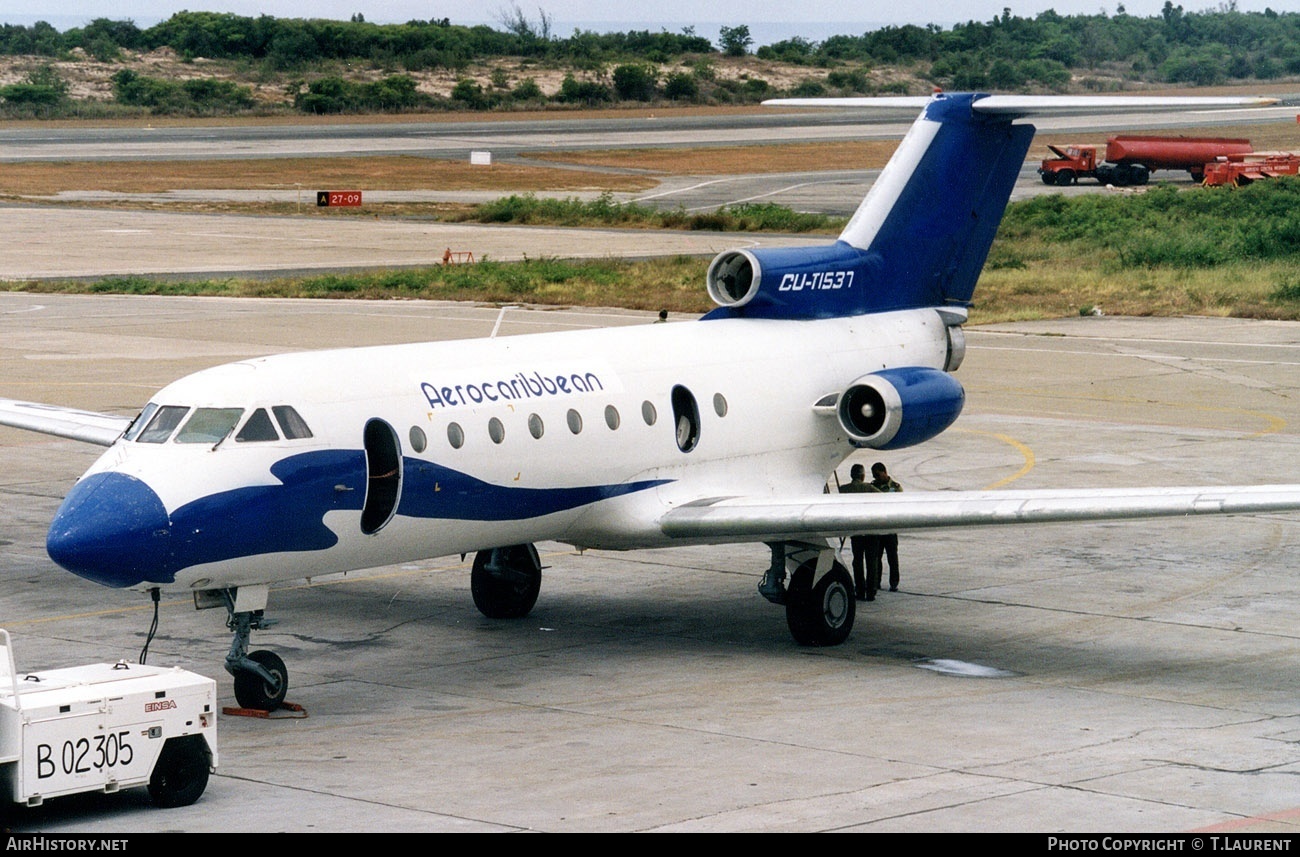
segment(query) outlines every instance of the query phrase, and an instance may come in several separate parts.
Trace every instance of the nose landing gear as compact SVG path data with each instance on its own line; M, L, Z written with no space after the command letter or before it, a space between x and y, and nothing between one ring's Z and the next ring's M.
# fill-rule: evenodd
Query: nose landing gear
M252 629L261 630L272 626L274 622L265 618L264 613L270 587L259 585L196 594L196 606L218 606L212 602L214 596L228 612L227 626L233 633L231 646L224 665L233 678L236 701L241 708L269 712L281 707L284 703L288 687L288 672L283 660L276 654L267 650L248 651Z
M287 669L282 659L273 652L266 650L247 652L250 631L255 627L260 629L266 627L259 610L256 615L245 613L232 615L231 623L235 636L224 666L234 679L234 692L240 708L274 712L284 702L288 686Z

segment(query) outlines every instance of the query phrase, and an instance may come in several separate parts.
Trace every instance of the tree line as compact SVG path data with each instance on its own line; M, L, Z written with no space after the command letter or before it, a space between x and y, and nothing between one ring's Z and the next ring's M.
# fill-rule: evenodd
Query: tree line
M1215 85L1234 79L1269 80L1300 73L1300 15L1266 10L1261 13L1240 12L1232 0L1211 11L1189 12L1167 0L1159 17L1128 16L1121 3L1114 14L1062 16L1049 9L1032 18L1015 17L1008 9L988 22L967 22L946 30L932 25L887 27L863 34L835 36L818 43L796 38L759 48L758 57L808 65L829 65L851 61L888 64L930 62L932 79L958 89L1013 89L1041 82L1053 86L1104 68L1130 79L1192 85Z
M441 68L461 69L476 61L496 57L515 57L588 63L633 56L665 62L685 54L714 52L711 41L688 30L681 33L637 31L617 33L576 32L568 38L558 38L522 18L504 28L453 25L449 19L413 20L403 24L374 24L357 15L350 21L241 16L231 13L184 11L143 30L130 20L95 19L83 27L60 32L44 21L31 25L0 24L0 54L61 57L78 48L100 61L113 61L125 50L142 52L168 47L183 58L234 59L265 63L276 69L295 69L326 60L363 60L382 65L394 64L411 71Z
M780 94L806 96L899 93L912 86L1018 91L1113 90L1138 82L1209 85L1245 79L1266 81L1300 73L1300 13L1241 12L1231 0L1212 10L1189 12L1167 0L1160 16L1132 17L1119 5L1113 14L1063 16L1049 10L1028 18L1004 12L986 22L972 21L950 27L904 25L813 41L797 37L755 47L747 25L723 26L715 42L688 27L677 33L641 31L556 35L545 12L532 21L514 6L497 27L456 25L447 18L375 25L356 15L349 21L253 17L214 12L180 12L150 28L104 17L62 32L47 23L0 25L0 54L66 59L79 53L110 63L126 55L170 47L182 60L209 59L238 63L248 74L280 75L297 110L319 113L375 110L484 109L552 103L593 105L629 101L750 102ZM235 112L254 108L252 89L225 81L165 81L122 70L112 80L116 103L158 112ZM521 67L547 65L568 71L558 92L543 93L532 78L511 79L502 72L486 85L465 74L446 99L419 92L411 73L442 69L458 73L497 58L517 60ZM0 87L0 108L11 115L43 109L47 116L68 100L67 86L50 66L35 68L23 82ZM752 55L762 60L806 67L809 74L793 88L779 93L758 76L730 79L715 72L720 57ZM382 81L358 82L344 70L359 63L387 72ZM883 80L885 68L906 70L916 83Z

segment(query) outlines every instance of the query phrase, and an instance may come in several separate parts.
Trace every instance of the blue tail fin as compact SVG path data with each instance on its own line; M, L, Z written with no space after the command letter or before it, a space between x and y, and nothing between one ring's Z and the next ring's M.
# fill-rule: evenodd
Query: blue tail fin
M734 317L779 318L823 318L922 307L967 306L1035 130L1032 125L1012 124L1019 118L1036 115L1108 114L1264 107L1279 103L1275 97L1157 97L992 95L960 93L938 94L930 99L893 98L785 99L767 103L803 107L923 108L921 114L837 241L823 247L728 251L714 259L707 276L709 292L720 307L705 318Z
M838 240L866 252L875 270L864 310L868 311L968 303L1034 135L1033 125L1013 125L1008 118L975 113L971 108L976 95L937 95L912 128Z
M923 307L967 306L1034 133L1034 126L1013 124L1014 115L988 114L972 109L981 94L936 94L926 106L836 242L825 247L731 251L716 257L708 272L709 291L721 306L708 317L820 318Z

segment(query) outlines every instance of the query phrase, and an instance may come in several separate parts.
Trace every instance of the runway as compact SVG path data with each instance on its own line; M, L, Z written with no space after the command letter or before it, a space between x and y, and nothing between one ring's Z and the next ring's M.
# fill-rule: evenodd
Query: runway
M306 118L281 124L188 123L181 125L156 125L144 119L134 126L119 122L110 126L21 124L0 128L0 162L47 160L173 160L399 154L466 160L472 151L493 151L497 157L511 158L528 152L602 149L722 146L795 142L900 138L918 114L915 108L861 110L833 108L803 109L769 107L756 110L677 111L626 111L620 116L607 112L596 119L584 113L548 118L495 119L424 117L408 121L376 122L312 121ZM1186 127L1189 121L1205 126L1293 120L1297 94L1248 91L1241 95L1275 95L1291 105L1245 110L1216 110L1179 113L1133 113L1107 116L1104 127L1109 131ZM1040 118L1033 123L1044 133L1099 128L1095 116Z
M768 109L754 112L677 113L631 112L626 116L542 118L496 121L447 119L374 123L250 125L114 126L109 127L21 125L0 128L0 163L26 161L186 160L396 155L467 161L473 152L490 152L494 162L543 163L528 156L547 153L628 148L684 148L902 138L916 110ZM203 202L249 202L312 205L316 188L273 188L196 191L178 188L165 193L66 192L32 207L20 199L0 207L0 231L24 237L0 249L0 280L21 278L42 265L56 272L50 276L95 276L153 272L123 257L118 245L133 247L132 238L115 244L92 225L74 246L60 239L66 229L45 202L67 206L116 200L140 206ZM747 203L774 203L800 211L850 216L875 179L876 171L828 171L811 162L806 171L744 175L693 174L662 176L660 185L648 191L612 195L618 201L696 212ZM1042 134L1186 127L1193 120L1199 127L1292 120L1294 105L1259 109L1201 112L1189 115L1134 114L1107 117L1103 126L1090 116L1042 118L1034 122ZM176 235L163 249L172 257L186 258L202 248L185 239L192 229L169 220L165 211L116 212L118 235L139 235L148 256L150 234ZM368 203L417 202L484 203L504 195L497 191L389 191L361 188ZM1033 161L1023 170L1012 199L1043 193L1093 193L1101 189L1090 182L1066 189L1042 186ZM242 273L231 259L185 266L186 273ZM325 240L345 241L358 232L384 232L393 226L353 222ZM85 273L62 274L61 254L70 249L74 256L103 262L78 268ZM342 262L358 267L374 267L363 248L383 237L364 237L357 260ZM555 196L593 200L605 191L564 190ZM436 255L416 254L412 265L438 258L454 236L436 243ZM317 270L311 259L275 267L286 271ZM1190 184L1185 174L1163 172L1159 180ZM664 252L704 252L685 241ZM519 258L493 243L493 259ZM34 266L27 254L53 250ZM229 244L244 254L244 243L236 233ZM322 238L314 235L286 240L309 244ZM283 222L269 229L280 234L292 227ZM407 264L408 253L387 263ZM481 256L489 249L465 248ZM1295 94L1283 95L1293 105Z
M1300 607L1296 518L1252 516L904 536L902 589L864 607L847 645L803 650L790 641L782 612L755 594L767 549L750 545L613 554L540 545L546 570L538 608L522 622L486 621L471 604L467 565L455 556L286 587L273 592L269 612L280 624L253 639L285 657L305 720L220 719L220 767L196 806L157 811L141 791L57 800L21 815L17 828L45 833L347 831L1124 831L1295 833L1300 811L1297 611ZM892 474L911 490L1296 481L1300 328L1293 324L1206 319L1101 318L973 328L962 380L970 403L954 429L930 443L886 456ZM485 335L497 321L496 309L444 303L261 300L0 294L0 394L129 413L170 379L210 364L287 349ZM97 453L78 444L7 430L0 432L0 625L13 633L21 670L137 658L151 614L142 596L103 589L58 570L43 553L44 530L64 492ZM222 614L166 599L149 663L181 666L217 678L223 706L234 700L221 664L228 642ZM651 321L641 313L509 311L500 334Z

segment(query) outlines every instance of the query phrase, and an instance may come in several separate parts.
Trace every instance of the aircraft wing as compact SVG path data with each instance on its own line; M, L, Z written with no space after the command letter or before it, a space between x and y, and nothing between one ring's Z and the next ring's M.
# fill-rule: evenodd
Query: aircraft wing
M718 498L700 501L672 509L659 521L664 534L685 539L749 539L767 541L974 526L1116 520L1213 514L1244 514L1300 511L1300 484L1286 485L971 491L933 491L879 494L825 494L799 498Z
M132 422L130 418L19 400L0 399L0 425L33 431L103 446L111 446Z
M1258 108L1274 106L1280 103L1280 99L1266 96L1243 96L1229 97L1195 96L1179 97L980 95L972 102L971 109L978 113L1016 117L1039 116L1061 116L1145 112L1173 112L1221 109ZM783 107L819 107L885 109L924 109L933 99L928 96L876 96L872 97L827 97L771 99L763 102L764 106Z

